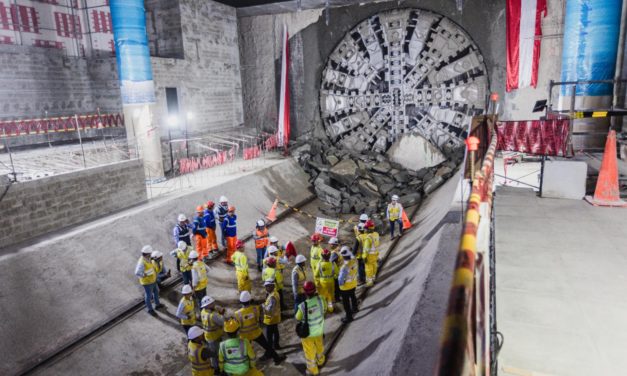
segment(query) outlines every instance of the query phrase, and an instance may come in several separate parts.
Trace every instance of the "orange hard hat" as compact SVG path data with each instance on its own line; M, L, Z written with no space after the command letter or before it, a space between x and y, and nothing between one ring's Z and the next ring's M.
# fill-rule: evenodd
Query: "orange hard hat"
M196 209L197 212L203 212L204 210L203 206L198 206Z
M236 249L240 249L244 248L244 242L242 240L238 240L236 243Z
M315 284L311 281L305 281L303 285L303 289L306 294L310 294L315 293L316 289Z
M207 201L206 205L208 209L212 209L215 205L216 204L212 201L211 200Z
M231 206L228 208L228 212L235 212L235 207L233 206Z
M276 259L273 257L271 257L266 260L266 264L270 267L275 267L276 265Z

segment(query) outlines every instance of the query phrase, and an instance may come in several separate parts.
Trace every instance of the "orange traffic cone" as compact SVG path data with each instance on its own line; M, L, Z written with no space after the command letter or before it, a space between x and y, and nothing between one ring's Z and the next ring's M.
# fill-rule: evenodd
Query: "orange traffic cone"
M586 196L585 200L596 206L623 207L627 207L627 203L619 198L618 171L616 149L616 134L614 130L611 130L607 138L605 149L595 191L594 196Z
M403 230L406 230L412 227L412 225L407 216L404 209L403 209L402 214Z
M270 221L275 221L277 218L276 211L278 204L278 199L275 199L275 200L267 216L265 217Z

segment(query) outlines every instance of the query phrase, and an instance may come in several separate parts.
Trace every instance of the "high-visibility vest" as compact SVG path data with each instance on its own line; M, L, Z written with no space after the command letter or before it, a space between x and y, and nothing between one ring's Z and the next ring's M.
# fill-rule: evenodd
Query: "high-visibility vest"
M306 300L307 308L307 318L309 326L309 337L315 337L322 336L324 331L324 313L326 309L320 296L315 296ZM305 311L305 304L304 302L299 305L299 309L303 312L303 318Z
M322 248L318 245L312 245L310 251L310 265L312 269L313 270L314 270L321 259Z
M348 274L347 275L344 284L340 284L340 290L346 291L353 289L357 287L357 280L358 268L357 264L356 259L352 259L345 262L340 271L340 275L343 270L347 269Z
M356 253L356 257L359 258L363 257L363 253L365 253L365 247L369 247L369 244L366 244L369 240L370 239L367 233L361 233L357 236L357 240L359 245L358 249Z
M232 237L236 236L237 232L237 217L236 215L230 216L227 215L224 220L223 223L225 223L225 235L228 237Z
M259 249L266 248L269 242L268 233L267 227L266 229L265 227L263 231L256 230L255 248Z
M192 267L196 272L198 275L198 282L194 289L195 291L199 291L204 289L207 287L208 281L207 270L205 264L201 261L195 261Z
M372 243L373 245L372 238L368 235L370 234L363 234L365 235L361 237L361 247L362 249L361 256L364 260L367 256L367 255L371 253L372 249Z
M262 331L259 325L259 319L262 313L260 307L256 305L252 305L247 307L242 308L235 312L235 316L239 322L240 328L238 333L241 338L245 338L252 341L261 335Z
M267 267L263 270L262 275L262 280L265 281L272 279L274 279L276 288L277 291L282 290L284 286L282 273L278 270L275 268Z
M395 205L389 204L387 209L388 211L388 216L390 221L395 221L399 219L400 217L401 206L398 204Z
M303 269L297 265L293 268L292 273L293 277L295 272L297 275L297 293L300 294L304 294L304 288L303 286L306 278L305 273Z
M219 351L224 361L224 372L233 375L243 375L250 370L250 361L248 354L246 340L237 338L230 338L220 343Z
M154 267L157 274L161 273L163 270L163 260L162 260L159 262L155 261L157 260L152 260L152 264Z
M369 234L371 239L372 239L372 246L371 246L374 252L377 253L379 252L380 240L380 236L378 232L374 231Z
M244 252L238 251L233 254L232 259L233 262L235 266L236 271L241 273L248 274L248 266L247 257Z
M336 275L336 271L335 264L329 261L322 260L319 264L318 267L317 277L322 281L333 281Z
M188 226L186 225L181 226L180 224L175 225L177 226L179 230L178 239L180 241L186 241L186 243L190 244L191 242L190 230Z
M143 257L141 257L140 260L143 264L144 268L144 277L139 277L139 281L141 285L149 285L155 283L157 278L157 273L152 262L148 261Z
M267 306L270 304L270 300L274 298L274 303L273 308L271 312L266 312L264 308L264 316L263 323L266 325L270 325L277 324L281 322L281 315L280 300L278 292L276 290L270 293L266 299L265 305Z
M212 369L211 364L210 358L203 359L201 355L203 349L208 349L204 343L196 343L192 341L189 341L188 346L188 358L191 363L192 367L192 376L211 376L214 374Z
M185 314L190 318L187 319L180 319L181 324L184 325L193 325L196 323L195 302L193 298L189 299L182 297L180 303L178 304L182 304L184 305L183 312Z
M204 308L201 312L201 319L203 327L205 331L205 339L208 341L215 341L221 338L223 334L223 325L220 325L215 322L215 317L220 315L219 313L214 311L210 311Z
M186 247L185 251L181 251L179 248L176 253L176 257L180 260L180 270L181 272L190 271L192 266L190 264L188 259L191 248L190 246Z
M194 226L195 224L194 230L195 234L201 235L202 237L206 237L207 233L206 232L206 225L203 217L201 216L196 216L194 219Z

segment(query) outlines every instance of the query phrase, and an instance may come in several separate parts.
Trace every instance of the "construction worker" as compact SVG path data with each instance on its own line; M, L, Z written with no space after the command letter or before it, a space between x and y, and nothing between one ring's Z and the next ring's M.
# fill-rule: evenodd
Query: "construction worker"
M380 241L378 232L376 231L374 222L372 220L368 220L366 223L367 234L369 238L368 246L363 255L365 262L366 286L372 286L374 283L378 269L379 249L379 245Z
M312 271L316 269L319 262L320 262L321 258L322 247L319 245L322 240L322 236L318 233L314 233L310 239L312 243L310 250L310 264Z
M214 368L211 363L211 352L205 342L203 336L203 329L197 326L192 326L187 333L188 340L188 358L192 366L192 376L214 376Z
M256 229L253 233L253 238L255 242L255 246L257 255L257 268L261 273L262 267L262 262L264 258L267 246L269 245L269 235L268 230L265 223L263 219L259 219L256 224Z
M225 196L221 196L219 200L219 204L215 211L215 215L218 217L218 221L221 227L221 243L223 247L226 247L226 239L224 227L222 227L222 224L227 215L229 207L228 204L228 200Z
M357 259L358 267L358 281L360 285L366 282L365 263L365 259L367 252L366 250L370 248L371 244L371 240L366 231L365 223L359 223L357 227L358 227L359 234L356 238L353 248L353 253Z
M246 254L244 249L245 247L243 241L237 241L236 246L236 251L232 257L232 260L235 266L238 292L247 291L251 292L251 281L249 277L249 268Z
M228 338L220 343L218 355L220 372L226 373L227 375L250 376L263 376L263 373L256 369L255 364L255 354L252 346L249 340L242 338L238 338L239 323L234 319L230 319L224 322L224 331Z
M178 246L176 249L170 252L170 255L177 258L177 269L182 273L183 283L186 284L191 284L192 275L191 270L192 265L189 261L189 255L191 251L191 247L184 241L179 241Z
M177 220L178 218L178 223L174 226L173 231L173 237L175 246L177 246L180 241L184 241L188 246L192 246L191 239L191 234L193 227L189 222L188 218L183 214L179 214Z
M225 236L227 249L225 262L232 265L232 256L235 251L236 247L237 239L237 216L235 213L235 207L231 206L228 210L228 212L224 219L222 223L222 228L224 236Z
M331 253L330 257L330 261L334 264L336 271L339 275L339 270L342 264L342 259L340 253L341 246L340 246L338 238L332 237L329 241L329 249ZM334 301L336 302L340 300L340 291L337 276L334 279Z
M363 223L365 226L366 221L370 220L369 219L369 217L367 214L363 213L364 214L361 214L359 218L359 222L353 227L353 230L356 237L359 235L359 231L358 227L359 223Z
M191 285L185 284L181 291L183 295L179 302L175 316L180 319L180 322L184 330L186 334L190 328L196 324L196 307L195 302L192 295L193 291Z
M216 236L216 220L214 210L215 205L213 201L209 200L206 205L206 208L203 214L203 218L205 223L207 235L207 247L210 253L210 258L216 257L218 250L218 246Z
M139 282L143 286L145 294L145 304L148 313L154 316L156 313L152 307L152 302L153 298L155 303L155 308L161 308L165 306L159 302L159 292L157 284L157 272L153 264L150 259L153 250L150 245L144 245L141 250L141 255L137 262L134 274L139 278Z
M274 288L279 296L280 309L282 310L284 308L283 293L284 284L284 280L282 272L278 269L277 258L271 256L264 260L265 268L262 273L262 281L274 280L275 284Z
M158 286L161 286L162 282L166 279L170 278L171 275L170 270L165 267L163 260L163 253L159 251L153 251L151 254L151 260L157 274L157 282Z
M292 290L294 298L294 312L296 312L299 304L305 300L303 285L306 280L306 271L305 273L306 260L305 256L301 255L297 255L295 260L296 264L293 269L291 274Z
M319 290L319 294L324 298L327 303L327 309L331 314L334 310L335 282L339 273L339 268L336 267L335 263L330 261L331 253L327 248L322 251L322 259L314 273L315 278L319 281L318 285L320 286Z
M204 219L204 210L203 206L198 206L196 209L196 214L193 221L193 232L196 245L196 250L198 254L200 259L204 261L208 259L208 251L207 236L206 225Z
M331 237L329 240L328 245L329 247L328 248L331 253L336 253L339 257L340 248L339 241L337 237Z
M309 336L305 338L301 338L301 341L306 361L307 370L306 374L311 375L319 375L319 367L323 365L325 361L323 337L324 331L324 320L326 303L324 298L317 295L315 285L311 281L307 281L304 285L304 290L306 294L307 298L304 302L300 304L295 318L300 321L306 320L309 327Z
M403 209L402 205L398 202L399 196L393 194L391 203L388 204L386 211L386 218L388 219L390 227L390 239L394 239L394 229L396 225L398 225L399 231L399 236L402 236L403 232L403 224L402 219L403 213Z
M272 236L271 236L269 240L270 242L269 246L271 245L276 246L279 251L279 255L278 257L282 259L285 258L286 261L289 261L290 256L296 258L297 254L296 250L292 242L288 241L284 246L279 245L278 239L276 237Z
M340 293L345 312L345 316L342 320L342 322L347 323L352 321L354 313L358 312L357 301L355 293L357 285L357 264L348 246L343 246L340 253L344 261L339 273L338 280L340 291Z
M281 315L280 298L275 288L275 282L273 279L265 280L264 285L267 295L265 303L262 306L264 314L263 318L263 322L265 326L265 335L270 345L276 350L280 350L281 348L279 343L280 339L278 325L281 321Z
M196 251L192 251L189 255L189 261L192 265L191 274L192 272L192 286L194 290L194 294L196 301L197 305L200 305L201 300L205 297L208 280L208 268L206 264L198 259L200 257Z
M239 336L248 340L257 342L265 351L264 355L260 359L261 361L273 358L275 364L280 364L285 358L285 356L277 354L265 337L260 326L263 318L261 308L257 305L251 305L251 296L249 291L242 291L240 295L240 302L243 307L236 311L234 315L239 324Z
M218 361L217 356L219 344L223 334L224 316L225 310L222 308L216 308L215 303L215 299L209 296L204 296L200 305L202 310L200 316L204 332L204 336L211 354L212 362L212 367L216 370L218 367Z

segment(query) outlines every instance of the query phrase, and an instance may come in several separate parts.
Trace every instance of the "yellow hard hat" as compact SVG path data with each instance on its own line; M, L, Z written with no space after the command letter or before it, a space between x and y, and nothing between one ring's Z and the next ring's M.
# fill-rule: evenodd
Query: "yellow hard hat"
M240 325L239 324L237 320L233 319L228 319L224 324L224 331L227 333L232 333L236 332L239 328Z

